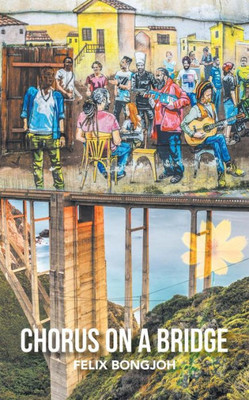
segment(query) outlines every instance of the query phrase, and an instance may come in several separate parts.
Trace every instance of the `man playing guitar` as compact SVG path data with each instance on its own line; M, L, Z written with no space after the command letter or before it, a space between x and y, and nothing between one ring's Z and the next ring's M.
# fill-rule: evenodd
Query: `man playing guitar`
M225 138L223 134L217 134L215 130L210 136L204 129L193 130L193 121L202 121L209 117L214 123L217 121L217 115L215 106L212 102L212 93L213 89L211 81L203 81L198 85L196 90L197 100L197 104L191 108L189 114L187 114L182 122L181 127L187 137L191 138L196 149L201 149L206 146L209 146L213 148L217 166L218 178L218 187L226 187L225 174L226 173L236 177L242 177L246 174L241 169L237 168L236 164L232 162L227 146ZM194 144L195 140L199 143L197 146ZM225 126L224 122L223 126Z

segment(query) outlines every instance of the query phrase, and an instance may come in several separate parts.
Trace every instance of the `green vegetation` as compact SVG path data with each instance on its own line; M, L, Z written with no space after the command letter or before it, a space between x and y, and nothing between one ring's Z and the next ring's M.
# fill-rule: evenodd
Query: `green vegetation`
M20 344L20 334L22 329L29 327L28 322L16 298L4 276L0 272L0 364L0 400L50 400L50 390L49 373L47 365L42 354L26 354L21 351Z
M136 349L139 337L135 337L133 342L134 350L132 354L115 354L107 358L109 366L112 359L141 360L158 360L175 358L176 364L176 370L132 370L126 371L120 370L114 371L110 369L91 372L78 386L68 400L133 400L228 400L244 400L249 399L249 373L248 369L249 361L249 277L231 284L229 288L214 287L189 299L183 296L175 296L170 300L157 306L148 315L146 326L150 332L151 340L155 343L157 328L169 328L176 327L181 329L188 328L225 328L229 329L227 336L229 353L208 353L204 351L197 353L157 353L156 348L150 353L139 354Z

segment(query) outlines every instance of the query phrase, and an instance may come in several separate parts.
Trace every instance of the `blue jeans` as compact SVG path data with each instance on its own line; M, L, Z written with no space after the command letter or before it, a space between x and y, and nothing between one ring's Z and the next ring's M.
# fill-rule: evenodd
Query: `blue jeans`
M197 104L196 94L194 93L187 93L188 96L190 100L191 104L192 107Z
M218 172L224 173L224 163L228 163L231 159L230 155L228 151L226 143L225 138L222 134L217 134L213 136L211 136L206 138L203 143L197 146L196 149L201 149L205 147L206 146L211 146L214 151L215 158Z
M163 162L164 168L164 173L171 173L174 175L178 175L182 176L184 171L184 167L182 162L181 147L181 142L180 133L172 132L167 132L161 131L160 126L157 126L158 140L158 153L160 158Z
M123 101L115 100L114 107L114 111L113 113L119 123L120 114L123 109L124 116L126 117L126 108L127 102Z
M236 117L235 117L238 113L238 108L234 106L233 100L229 99L228 100L224 102L224 104L225 118L227 119L234 116L234 120L231 121L227 124L229 125L233 125L236 121Z
M216 89L216 92L213 92L213 102L215 105L217 116L218 114L221 101L221 90L223 89Z
M116 147L116 150L112 152L113 157L114 156L117 155L118 157L118 176L123 174L130 154L131 150L130 144L122 141L120 145ZM106 170L104 166L100 163L98 163L98 168L99 170L102 174L106 172Z

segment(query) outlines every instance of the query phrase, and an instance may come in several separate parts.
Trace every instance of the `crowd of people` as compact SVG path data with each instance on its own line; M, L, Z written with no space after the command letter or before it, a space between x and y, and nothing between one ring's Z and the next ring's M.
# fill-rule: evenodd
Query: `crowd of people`
M203 51L203 57L199 63L193 51L182 58L182 69L177 72L172 53L167 51L164 65L156 69L155 74L146 70L146 54L139 52L135 53L136 72L130 70L132 59L126 55L120 60L120 67L113 79L109 79L102 73L103 65L97 60L92 65L93 72L85 79L86 98L77 122L76 138L85 145L87 132L110 133L112 137L112 153L118 157L118 179L124 178L126 165L134 147L156 145L164 167L163 171L159 176L160 181L168 177L171 184L180 182L184 174L184 163L182 159L181 138L183 131L187 142L198 151L208 146L213 149L217 165L218 186L222 187L226 186L225 173L241 178L245 174L231 159L228 147L236 143L232 135L232 125L236 123L236 116L238 112L238 102L246 100L246 89L249 84L249 69L246 56L241 58L241 64L236 70L233 63L225 62L221 68L219 57L212 57L207 46ZM60 162L60 146L65 145L63 121L65 117L63 104L75 99L82 100L82 96L75 87L75 77L73 71L73 60L67 56L64 60L64 67L55 73L52 67L41 68L40 84L38 88L31 87L26 92L21 116L24 121L24 127L33 150L34 179L37 188L43 188L43 150L47 149L50 157L55 189L64 189L64 182ZM113 114L108 111L111 102L108 88L113 85L114 95ZM103 176L108 177L105 168L100 162L98 167ZM223 99L225 119L221 118L222 114L221 105ZM199 65L203 65L204 76L203 79ZM51 87L55 78L56 90ZM223 123L217 123L219 119L224 119ZM224 133L216 129L224 129ZM210 128L207 128L207 120Z

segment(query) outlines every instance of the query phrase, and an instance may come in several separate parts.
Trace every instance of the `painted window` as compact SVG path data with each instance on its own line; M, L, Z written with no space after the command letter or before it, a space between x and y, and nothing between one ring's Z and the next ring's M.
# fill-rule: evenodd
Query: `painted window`
M196 51L196 46L193 46L193 51Z
M72 38L69 38L69 43L72 43Z
M91 41L92 39L92 29L90 28L83 28L82 31L82 40L85 41Z
M219 36L219 31L215 31L215 38L218 38Z
M168 34L157 34L157 40L158 44L170 44L170 35Z
M21 34L23 34L23 29L20 29L19 32Z
M5 28L4 30L3 28L1 31L1 34L5 34L6 32Z
M77 37L75 40L75 43L77 43Z

